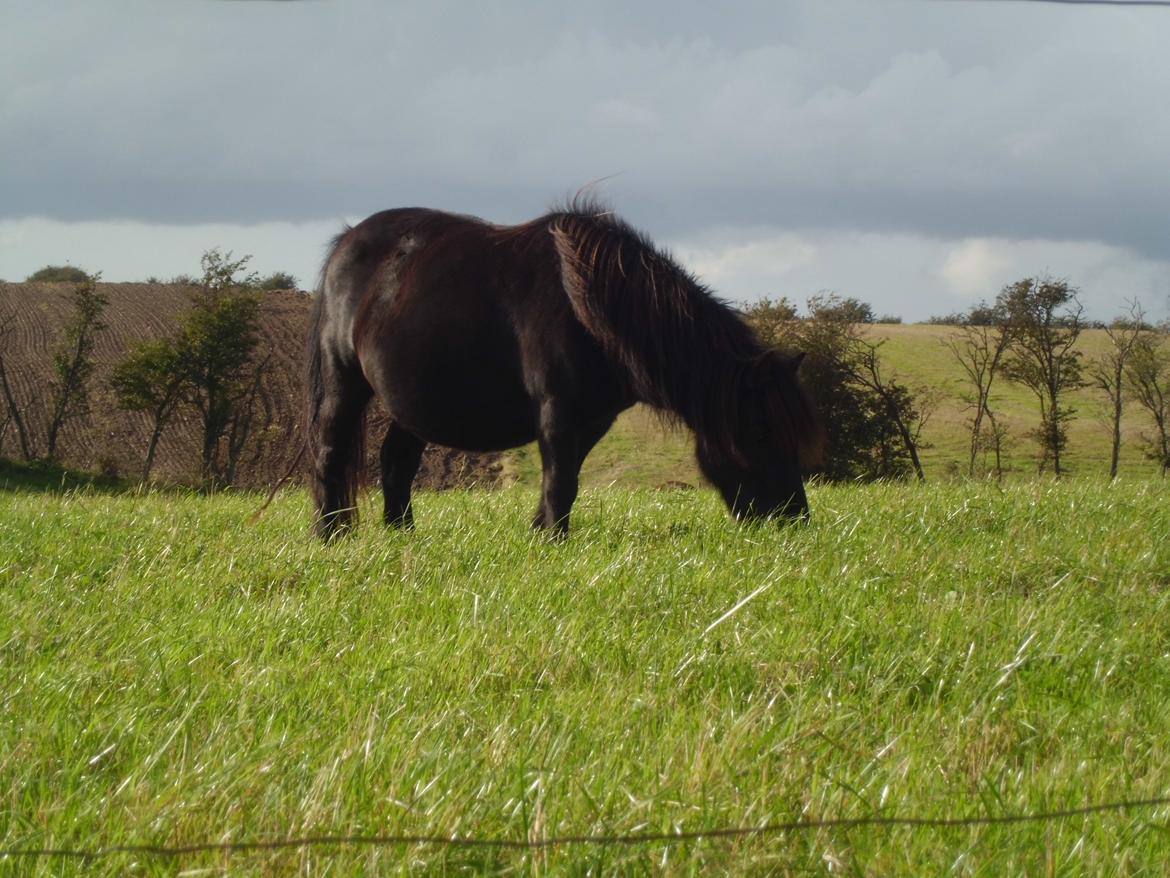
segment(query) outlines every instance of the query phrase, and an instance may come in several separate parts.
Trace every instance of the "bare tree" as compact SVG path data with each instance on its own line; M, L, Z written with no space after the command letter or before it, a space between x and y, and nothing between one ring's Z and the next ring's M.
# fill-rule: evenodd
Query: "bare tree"
M54 378L52 385L50 414L46 434L46 458L55 460L61 428L70 420L87 415L89 411L88 384L94 370L93 356L96 334L105 328L101 316L109 301L96 287L101 274L93 274L77 284L72 294L74 310L73 318L66 328L63 343L53 358Z
M965 393L961 396L973 412L970 423L969 475L974 476L979 449L991 446L995 451L997 479L1002 477L1002 463L1001 454L1003 433L997 424L990 406L991 391L1010 343L1010 335L1005 313L981 302L963 317L956 332L944 340L944 344L953 354L973 388L973 393ZM984 437L985 420L992 431L990 444ZM988 314L994 315L991 319L986 319Z
M899 381L895 375L884 373L877 352L885 341L874 343L857 336L852 339L848 362L848 369L855 382L871 391L880 400L884 416L895 429L910 460L917 480L924 483L925 477L918 452L922 445L920 433L937 406L937 396L924 389L913 391Z
M5 433L10 422L15 427L21 454L25 461L31 461L35 456L28 427L21 409L17 401L9 372L8 362L5 355L15 322L15 313L8 309L0 317L0 390L3 394L6 415L5 424Z
M1040 472L1051 460L1055 477L1060 478L1064 471L1061 457L1067 445L1067 422L1075 412L1064 403L1067 392L1083 385L1081 355L1074 347L1081 332L1083 307L1077 297L1077 291L1065 280L1038 277L1024 279L1004 287L997 299L996 305L1005 313L1011 337L1003 367L1006 377L1029 388L1037 396L1041 418L1041 424L1032 434L1041 447Z
M1129 300L1127 315L1116 317L1105 330L1112 346L1104 353L1090 362L1088 369L1090 383L1105 393L1111 405L1110 420L1111 436L1110 479L1117 479L1121 444L1121 422L1127 390L1126 371L1132 353L1143 334L1149 332L1141 305L1135 300Z
M1156 434L1147 438L1147 456L1159 463L1163 477L1170 471L1170 339L1170 330L1164 326L1161 330L1142 333L1132 348L1126 366L1126 376L1127 384L1135 399L1149 415L1154 423Z

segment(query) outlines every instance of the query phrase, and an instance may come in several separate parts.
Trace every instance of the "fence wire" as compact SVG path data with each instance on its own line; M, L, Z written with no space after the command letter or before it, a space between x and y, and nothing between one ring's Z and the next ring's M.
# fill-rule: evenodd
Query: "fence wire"
M867 827L900 828L948 828L1048 822L1095 814L1149 809L1170 804L1170 796L1125 800L1034 813L956 817L913 817L877 816L786 821L750 826L713 828L687 831L600 835L570 835L531 839L452 837L432 835L321 835L253 841L195 843L183 845L124 844L89 848L0 849L0 859L73 859L90 861L122 854L174 859L201 853L239 853L325 847L383 847L429 845L464 848L535 850L574 846L629 846L677 843L707 839L722 839L824 830L846 830Z

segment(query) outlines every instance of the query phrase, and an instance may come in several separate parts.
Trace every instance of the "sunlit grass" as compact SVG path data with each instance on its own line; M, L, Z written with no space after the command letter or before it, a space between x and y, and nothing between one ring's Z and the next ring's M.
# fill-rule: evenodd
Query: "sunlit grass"
M305 496L286 493L255 527L245 524L256 496L0 493L0 823L3 848L258 839L310 833L410 833L522 838L752 824L804 817L1003 814L1170 793L1170 489L1160 482L1087 482L814 488L811 527L737 528L709 491L586 491L577 505L570 541L551 545L526 529L536 495L525 489L419 496L414 534L382 531L369 497L365 524L353 538L327 547L307 538ZM1165 810L1097 815L1047 825L919 830L873 828L629 848L575 848L535 853L421 847L193 856L179 863L120 856L87 865L63 861L0 865L23 874L166 873L205 868L239 874L361 874L402 870L599 872L852 871L862 874L1159 874L1170 856Z
M948 326L875 324L864 329L871 338L885 340L879 352L885 369L911 388L928 387L936 396L936 404L922 432L920 454L928 481L948 480L968 475L970 412L962 398L967 389L962 370L943 341L957 330ZM581 477L587 486L656 486L676 480L696 484L700 481L693 459L693 441L687 431L668 431L649 410L637 407L625 412L588 457ZM1095 479L1108 474L1111 440L1109 413L1105 395L1091 386L1072 391L1066 400L1076 413L1068 424L1069 440L1062 463L1073 477ZM998 379L992 397L992 406L1008 432L1003 460L1010 479L1030 479L1037 473L1038 447L1028 434L1040 423L1037 404L1029 389ZM1128 477L1152 477L1158 474L1157 464L1147 458L1144 438L1154 434L1148 415L1133 401L1126 402L1119 470ZM509 457L509 472L524 485L539 485L539 455L534 445ZM1110 344L1104 330L1087 330L1077 344L1087 361L1106 353ZM980 462L980 472L990 471L993 462L989 456Z

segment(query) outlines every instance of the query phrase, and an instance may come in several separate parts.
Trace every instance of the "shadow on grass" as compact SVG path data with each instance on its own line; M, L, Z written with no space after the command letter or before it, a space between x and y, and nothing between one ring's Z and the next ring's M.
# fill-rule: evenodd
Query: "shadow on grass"
M47 462L18 462L0 458L0 491L38 493L61 493L81 489L107 493L128 493L138 489L138 483L115 477L72 470Z

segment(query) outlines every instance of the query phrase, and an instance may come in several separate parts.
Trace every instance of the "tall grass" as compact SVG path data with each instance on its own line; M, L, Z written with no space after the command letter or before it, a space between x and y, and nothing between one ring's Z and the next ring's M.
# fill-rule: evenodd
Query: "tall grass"
M553 546L526 529L535 494L525 489L420 496L416 533L387 533L374 525L373 503L356 537L326 547L307 538L305 496L286 493L256 527L244 524L256 497L0 492L0 846L7 848L267 839L309 833L414 833L528 839L564 834L670 831L816 817L1017 813L1170 792L1170 497L1162 484L1083 482L817 488L811 492L815 520L808 528L736 527L710 492L587 490L578 502L570 541ZM18 874L306 873L336 875L407 872L845 872L861 874L1161 874L1170 856L1166 809L1025 825L924 830L870 828L637 847L491 851L424 846L196 855L174 863L121 854L98 862L0 861Z

